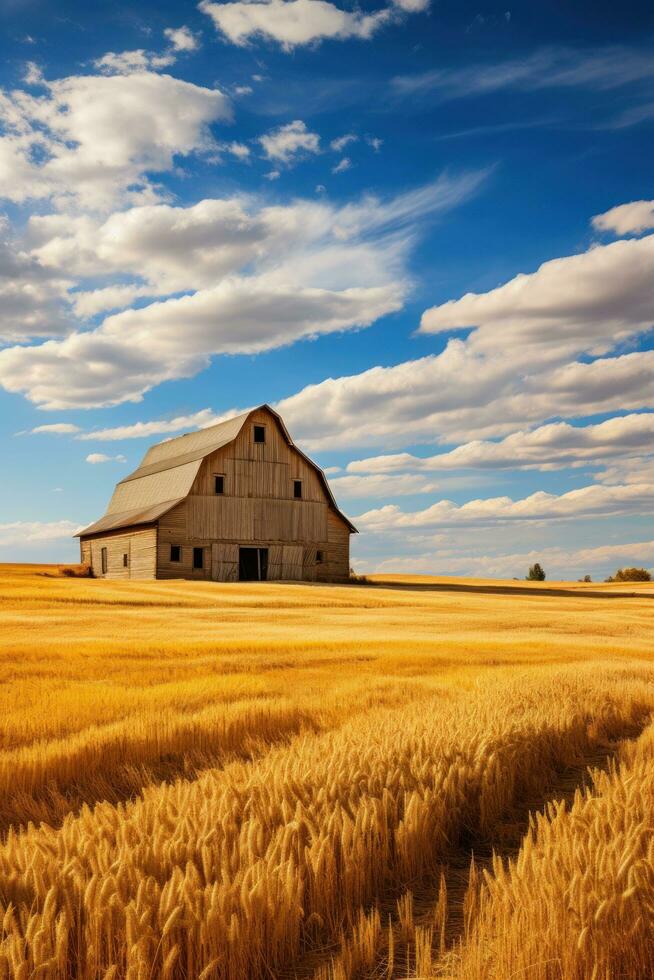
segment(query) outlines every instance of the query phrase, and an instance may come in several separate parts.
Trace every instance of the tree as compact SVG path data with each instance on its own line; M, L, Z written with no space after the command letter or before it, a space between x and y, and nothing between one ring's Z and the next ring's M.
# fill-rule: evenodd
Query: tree
M606 581L609 582L648 582L652 580L650 572L644 568L628 567L630 568L618 569L614 576L609 576Z
M546 577L546 574L542 567L539 563L534 563L529 569L526 579L530 581L544 581Z
M588 583L592 582L592 578L591 575L587 574L578 580L583 583Z

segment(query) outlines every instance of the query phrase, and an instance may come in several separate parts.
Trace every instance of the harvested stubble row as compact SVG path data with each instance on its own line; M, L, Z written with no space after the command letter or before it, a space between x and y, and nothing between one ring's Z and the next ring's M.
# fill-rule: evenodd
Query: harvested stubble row
M453 700L437 697L399 708L370 710L333 732L300 735L257 760L207 772L195 780L146 788L139 800L122 805L101 804L66 818L58 830L46 827L11 833L0 851L0 894L4 915L0 948L0 974L26 980L36 974L50 978L172 977L229 980L268 978L292 969L307 951L333 943L381 896L398 890L402 884L433 872L445 852L465 834L488 835L505 808L552 778L559 768L579 762L592 748L641 728L654 704L651 669L625 673L576 668L545 675L526 675Z

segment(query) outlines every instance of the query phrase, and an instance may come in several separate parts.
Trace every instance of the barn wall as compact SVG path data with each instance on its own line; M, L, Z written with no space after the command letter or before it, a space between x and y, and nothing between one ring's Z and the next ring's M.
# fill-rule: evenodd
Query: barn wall
M333 570L339 578L346 578L349 570L349 528L337 517L337 530L330 535L337 553L333 563L329 557L330 543L329 518L333 515L323 485L315 470L286 440L275 418L264 411L253 414L232 444L216 451L202 462L188 499L160 519L157 575L162 578L212 579L218 581L238 580L238 545L268 548L268 580L329 580ZM205 548L204 569L200 571L192 569L192 550L195 545ZM256 424L266 425L265 444L254 443L252 427ZM170 544L181 545L182 561L170 562ZM215 475L224 476L224 495L214 493ZM297 478L302 481L302 499L294 498L294 482ZM319 550L323 555L322 564L316 560Z
M80 561L82 564L91 565L91 542L87 540L80 539Z
M268 580L343 581L349 574L349 527L334 512L317 471L287 442L277 420L265 411L255 412L232 443L218 450L196 465L198 470L188 498L158 519L157 526L142 530L110 532L82 541L82 556L86 552L96 575L101 576L100 547L108 547L108 578L149 578L230 581L238 580L239 546L268 548ZM265 444L254 443L253 425L262 423L266 428ZM193 569L193 547L203 547L203 569ZM224 495L214 494L214 475L224 476ZM171 545L181 546L181 561L171 562ZM302 499L294 498L294 481L302 480ZM122 554L130 554L128 569L122 567ZM164 473L147 478L157 481Z
M81 540L81 548L83 559L89 562L95 576L118 580L137 579L154 579L156 575L156 527L108 533ZM103 575L102 570L101 551L102 547L107 547L107 574ZM128 554L128 566L123 566L123 554Z
M328 577L332 580L344 580L349 577L350 561L349 549L350 541L350 530L340 517L331 510L328 516L328 536L327 553Z

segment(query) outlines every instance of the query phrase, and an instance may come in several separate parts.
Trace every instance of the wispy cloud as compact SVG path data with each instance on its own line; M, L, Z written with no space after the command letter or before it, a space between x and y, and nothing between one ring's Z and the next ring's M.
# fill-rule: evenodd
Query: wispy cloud
M640 80L654 78L654 59L649 51L637 52L617 46L585 51L543 47L524 58L485 63L458 68L442 68L392 78L391 86L398 96L429 96L442 101L486 94L512 88L536 90L550 88L584 88L599 91L609 91Z

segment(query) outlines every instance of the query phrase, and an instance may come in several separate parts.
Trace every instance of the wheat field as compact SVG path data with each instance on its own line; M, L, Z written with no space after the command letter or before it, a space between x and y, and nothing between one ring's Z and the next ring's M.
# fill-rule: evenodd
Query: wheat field
M368 585L332 586L267 583L112 582L64 577L56 566L0 566L0 978L328 980L447 977L453 980L607 980L654 976L654 588L646 585L536 584L379 577Z

